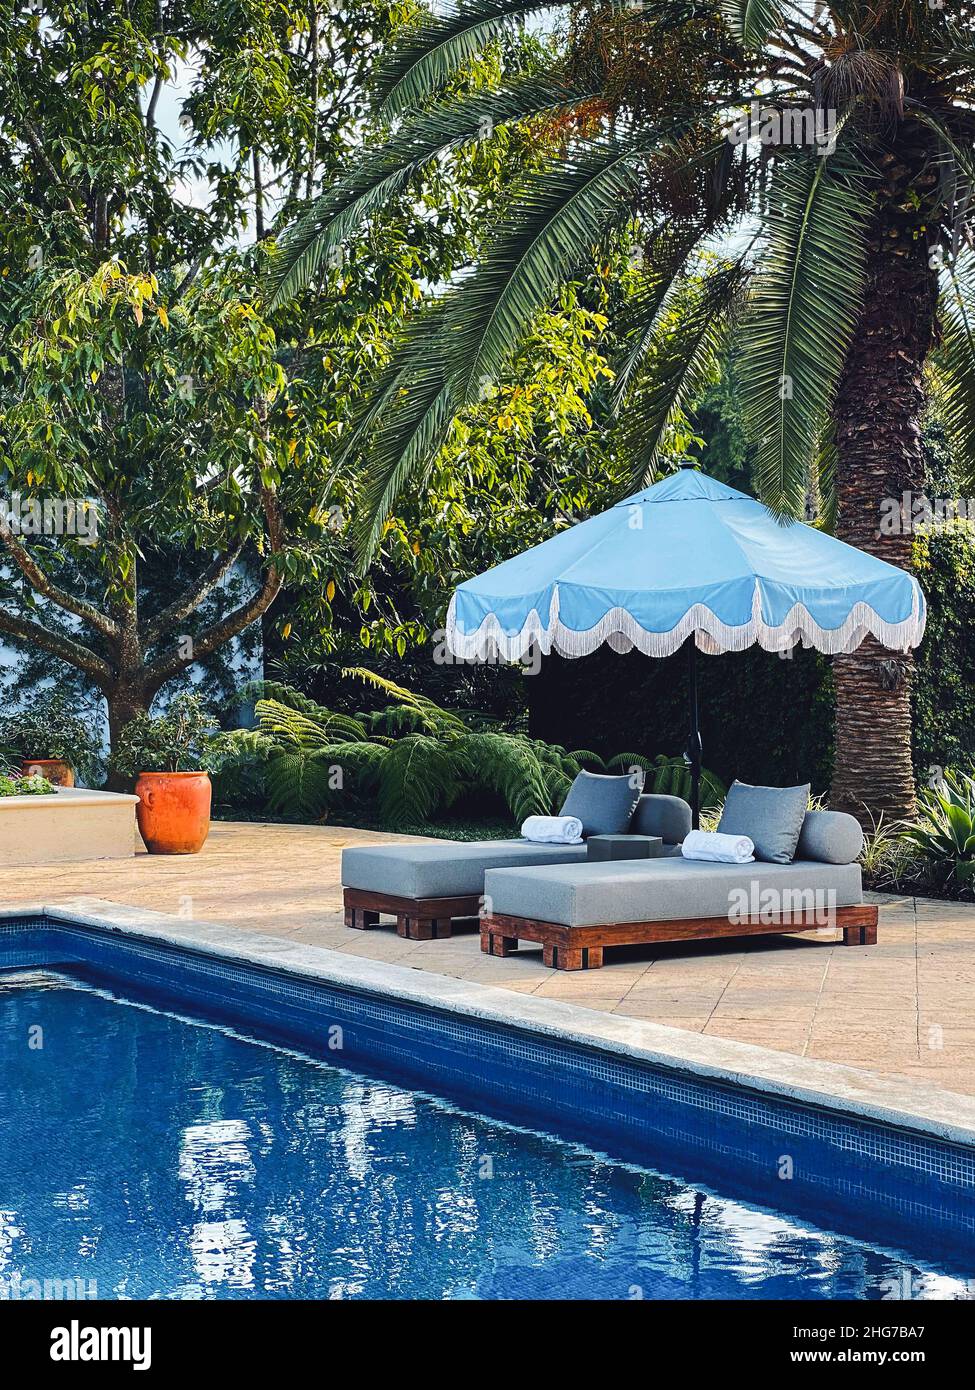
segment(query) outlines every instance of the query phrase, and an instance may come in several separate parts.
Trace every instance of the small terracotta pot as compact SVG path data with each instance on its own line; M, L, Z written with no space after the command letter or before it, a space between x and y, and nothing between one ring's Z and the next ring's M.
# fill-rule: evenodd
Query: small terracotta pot
M139 799L136 809L139 830L148 851L157 854L192 854L200 851L207 838L210 825L211 785L208 774L201 772L180 772L174 773L142 772L136 783L135 792Z
M44 777L56 786L71 787L75 785L74 771L69 763L61 759L22 759L21 771L24 776L39 775Z

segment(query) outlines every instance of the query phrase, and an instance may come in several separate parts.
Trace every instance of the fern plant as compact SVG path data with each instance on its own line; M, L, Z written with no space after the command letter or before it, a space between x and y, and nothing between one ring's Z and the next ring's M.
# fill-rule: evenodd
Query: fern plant
M451 810L462 799L500 798L518 825L529 815L552 813L559 808L575 776L582 770L597 771L637 765L646 768L656 790L681 790L676 768L669 771L669 760L622 754L607 765L593 750L572 750L499 728L481 713L448 711L427 698L360 667L344 673L389 697L393 703L382 710L349 716L321 706L289 687L270 682L250 687L259 728L219 735L224 761L217 798L233 803L236 795L259 788L262 801L273 814L304 819L322 819L339 807L374 813L389 827L419 824ZM724 792L714 778L708 785Z

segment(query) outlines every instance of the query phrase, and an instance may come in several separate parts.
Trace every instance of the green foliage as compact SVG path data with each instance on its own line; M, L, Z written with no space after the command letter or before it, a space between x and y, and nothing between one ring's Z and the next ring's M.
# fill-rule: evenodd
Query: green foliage
M37 758L61 759L68 763L84 781L93 778L99 766L99 747L93 733L93 722L90 712L86 715L77 713L77 705L57 689L36 694L24 708L0 717L0 745L5 751L7 760Z
M883 816L865 833L863 849L859 858L866 886L876 891L925 891L926 867L916 847L904 838L903 827L895 822L885 822Z
M137 716L127 723L112 755L112 767L122 776L133 778L144 772L205 771L219 766L222 749L213 739L217 729L216 722L199 696L191 692L184 692L173 699L162 714L155 716L148 714Z
M569 6L568 45L540 79L484 96L476 115L489 114L494 138L531 132L541 156L487 220L473 273L431 296L423 331L405 340L382 387L364 406L350 440L366 471L356 535L363 556L376 554L388 515L411 488L423 490L434 460L487 381L505 374L537 317L635 217L652 267L648 315L607 364L618 370L623 411L645 412L648 428L633 430L645 453L632 464L654 469L659 438L700 392L721 337L729 327L748 364L741 373L760 495L774 509L801 515L810 483L821 477L826 513L831 509L828 421L859 309L867 251L865 229L879 202L896 203L899 237L931 247L970 239L974 167L970 115L975 93L969 43L936 7L824 5L806 26L776 0L731 0L703 7L678 0L653 0L639 6ZM323 195L313 218L293 230L274 272L291 294L314 271L316 243L326 248L367 223L383 188L421 188L429 173L471 130L475 112L458 99L455 76L476 57L537 14L535 0L472 0L411 28L393 48L377 76L378 112L397 119L385 142ZM683 273L694 277L698 255L748 239L742 273L755 283L748 310L736 318L721 295L686 305L688 317L657 333L655 291ZM953 428L971 443L973 320L969 285L961 301L946 294L943 369L951 395ZM728 122L748 111L757 96L768 110L836 119L840 146L823 155L828 132L761 130L762 156L728 140ZM910 187L899 189L899 151L915 152L925 148Z
M970 521L954 520L915 537L913 550L914 568L929 604L926 637L916 657L916 672L912 690L914 733L914 758L920 782L926 783L946 768L964 766L975 757L975 647L972 642L972 625L975 614L975 527ZM955 483L949 477L931 485L948 489L935 495L954 495Z

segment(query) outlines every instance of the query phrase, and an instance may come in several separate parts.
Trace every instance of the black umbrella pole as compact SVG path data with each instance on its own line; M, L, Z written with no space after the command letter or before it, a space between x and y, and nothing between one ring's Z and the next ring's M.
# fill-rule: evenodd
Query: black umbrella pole
M690 732L685 758L690 768L691 778L691 793L692 827L698 830L700 823L700 790L702 759L702 744L699 726L697 674L697 652L695 636L691 634L688 646L688 681Z

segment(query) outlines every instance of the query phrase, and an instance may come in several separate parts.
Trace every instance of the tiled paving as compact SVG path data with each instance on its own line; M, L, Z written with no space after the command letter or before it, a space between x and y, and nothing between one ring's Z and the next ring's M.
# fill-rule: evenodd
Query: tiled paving
M505 960L482 955L476 932L426 944L402 940L388 927L361 933L343 927L338 863L343 846L394 837L338 827L216 823L202 854L190 857L136 856L132 861L0 870L0 907L27 901L54 902L85 895L286 936L306 943L705 1033L938 1085L975 1095L975 906L909 898L882 898L878 946L846 948L812 936L627 948L608 953L602 970L569 974L544 969L539 948L527 947Z

